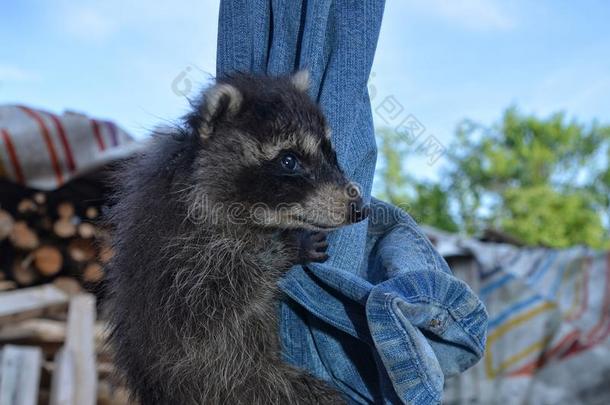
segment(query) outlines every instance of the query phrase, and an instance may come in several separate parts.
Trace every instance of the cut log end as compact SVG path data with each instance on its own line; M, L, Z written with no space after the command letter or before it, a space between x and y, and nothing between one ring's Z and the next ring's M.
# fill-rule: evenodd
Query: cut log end
M78 233L81 237L86 239L93 238L96 234L96 227L92 224L88 222L84 222L78 225Z
M63 202L57 205L57 213L60 218L64 219L68 219L74 216L75 212L74 206L72 203L68 202Z
M29 286L33 284L38 280L39 276L36 270L33 266L33 257L31 254L23 258L18 258L14 261L12 271L13 279L21 286Z
M54 233L61 238L70 238L76 234L77 228L75 224L68 218L62 218L55 222L53 227Z
M78 294L83 291L81 286L79 282L75 279L71 277L61 276L53 280L53 284L59 289L66 293L66 294L70 296Z
M57 274L61 270L63 263L63 258L59 249L53 246L41 246L33 252L34 258L34 265L41 275L49 277Z
M25 221L17 221L14 225L11 231L9 238L13 245L17 248L23 250L32 250L38 247L40 242L38 236L35 232L30 229Z
M85 214L88 219L94 219L98 217L99 213L99 212L98 208L92 206L87 208Z
M69 254L70 258L76 262L81 263L93 260L96 256L96 252L94 244L91 240L87 239L75 239L70 242L67 249Z
M83 281L91 283L97 283L103 280L104 274L103 268L101 264L93 262L88 264L83 271Z
M33 198L34 200L38 205L42 205L46 203L47 199L45 194L41 192L38 192L34 194Z
M17 206L17 211L22 214L26 214L34 212L38 211L37 210L37 205L30 199L27 199L27 198L20 201Z
M14 225L14 221L13 218L9 212L0 209L0 241L4 240L10 235Z

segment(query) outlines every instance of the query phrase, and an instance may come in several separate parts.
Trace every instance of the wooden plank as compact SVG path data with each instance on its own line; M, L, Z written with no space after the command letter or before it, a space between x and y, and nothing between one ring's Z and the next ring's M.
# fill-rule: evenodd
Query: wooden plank
M0 329L0 344L42 345L46 343L52 343L60 345L64 344L66 336L67 322L49 319L41 319L35 318L15 322ZM101 321L95 323L95 341L97 354L104 351L108 333L108 328L105 322Z
M65 336L66 323L61 321L46 319L28 319L13 323L3 328L0 328L0 343L12 343L21 340L30 340L37 343L51 342L63 344Z
M55 368L53 371L50 396L50 405L77 405L75 400L76 388L76 374L75 361L71 351L64 347L59 350L54 359L54 363Z
M67 294L52 285L48 284L42 286L27 288L4 292L0 292L0 325L1 325L19 320L31 318L39 316L43 314L48 310L67 305L69 299Z
M38 400L38 394L40 379L40 373L42 362L42 353L40 348L34 347L6 345L2 351L2 357L0 371L0 405L36 405Z
M1 281L0 282L0 291L6 291L13 290L17 288L17 284L13 281L7 280L3 280Z
M66 350L70 352L74 359L75 381L74 399L76 405L95 405L97 397L97 378L95 344L94 332L96 312L95 301L95 297L90 294L79 294L71 297L69 310L66 343Z

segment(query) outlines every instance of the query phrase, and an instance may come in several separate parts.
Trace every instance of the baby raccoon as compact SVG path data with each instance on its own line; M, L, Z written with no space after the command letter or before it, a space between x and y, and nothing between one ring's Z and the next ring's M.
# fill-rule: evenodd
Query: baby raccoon
M239 75L219 79L207 90L184 121L184 125L173 133L155 136L145 150L123 167L117 177L119 188L115 204L110 210L109 221L114 230L114 257L109 266L109 314L112 326L111 340L117 366L141 405L238 404L344 404L340 394L322 381L281 361L276 300L280 297L277 281L293 265L327 260L325 232L364 219L367 214L360 195L340 170L329 136L329 130L320 109L306 96L307 76L302 71L293 76L276 78Z

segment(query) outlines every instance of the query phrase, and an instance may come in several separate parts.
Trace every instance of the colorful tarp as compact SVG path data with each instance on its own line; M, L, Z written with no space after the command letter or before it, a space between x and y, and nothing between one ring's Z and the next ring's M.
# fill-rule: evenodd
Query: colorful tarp
M456 275L468 281L486 305L489 315L487 347L483 360L471 370L447 382L445 396L446 403L517 404L583 404L610 403L610 254L581 247L560 250L541 248L522 248L504 244L484 243L427 229L429 235L436 242L440 252L453 262Z

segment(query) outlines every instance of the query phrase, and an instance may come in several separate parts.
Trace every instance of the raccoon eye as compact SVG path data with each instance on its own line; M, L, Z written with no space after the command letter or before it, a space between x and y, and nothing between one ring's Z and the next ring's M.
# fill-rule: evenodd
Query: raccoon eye
M299 167L299 163L297 158L294 154L289 152L290 153L286 153L281 157L280 161L282 168L288 171L293 172L297 171Z

